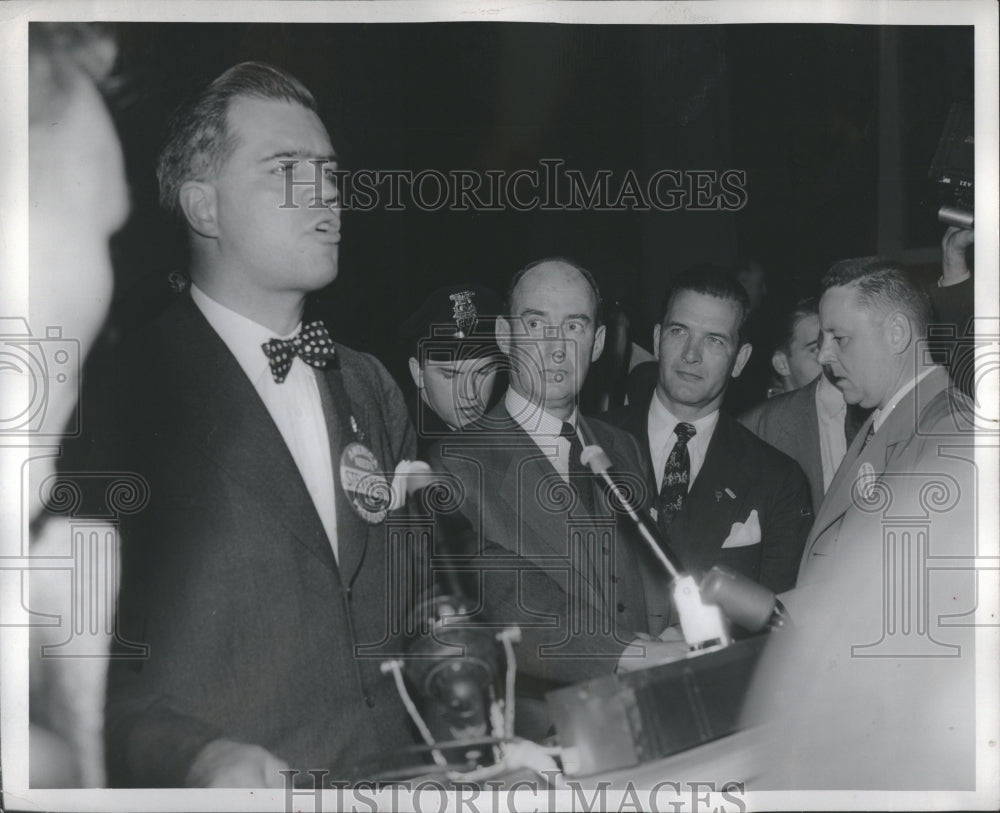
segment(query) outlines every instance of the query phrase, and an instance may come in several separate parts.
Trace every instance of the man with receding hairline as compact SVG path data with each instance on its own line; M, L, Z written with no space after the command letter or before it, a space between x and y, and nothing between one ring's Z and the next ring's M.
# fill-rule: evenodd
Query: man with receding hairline
M660 641L649 634L661 632L669 586L661 568L637 538L628 520L613 510L604 491L580 460L584 445L598 444L645 504L643 466L637 445L628 434L578 412L577 398L591 364L602 352L605 330L600 318L600 292L590 272L566 258L548 258L528 265L511 280L505 316L497 320L497 343L510 362L510 386L503 399L478 422L432 446L431 465L454 475L466 486L461 511L483 535L484 550L498 567L485 566L481 576L484 610L497 623L520 623L523 638L518 650L517 725L519 735L538 740L551 732L543 694L551 688L681 655L685 645Z

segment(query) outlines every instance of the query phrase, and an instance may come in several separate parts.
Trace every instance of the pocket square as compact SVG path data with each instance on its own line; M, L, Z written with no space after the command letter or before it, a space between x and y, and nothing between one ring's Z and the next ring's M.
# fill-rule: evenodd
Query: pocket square
M722 548L734 548L758 544L761 540L761 529L757 510L753 509L745 522L734 522L731 528L729 534L723 544Z

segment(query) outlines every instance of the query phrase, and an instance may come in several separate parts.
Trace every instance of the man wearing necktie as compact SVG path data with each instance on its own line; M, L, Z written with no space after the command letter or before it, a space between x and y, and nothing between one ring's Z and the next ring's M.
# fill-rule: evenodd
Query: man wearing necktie
M812 518L809 484L798 464L751 433L720 408L730 382L740 375L752 351L744 333L750 304L742 286L727 270L709 265L695 267L675 277L667 291L654 332L654 345L659 378L651 395L608 418L637 437L655 476L655 514L660 529L690 573L699 577L716 564L725 565L777 592L793 587L802 550Z
M567 259L551 258L531 264L515 275L509 288L504 316L497 321L497 343L510 362L510 385L502 400L475 424L431 447L432 467L452 473L463 488L461 510L483 537L480 579L485 614L495 623L518 623L523 637L518 649L517 724L520 735L538 739L550 732L543 700L545 690L678 654L677 647L649 635L660 631L669 584L659 566L637 538L631 523L612 507L602 487L580 459L585 446L597 444L610 456L617 474L642 504L650 500L638 445L628 434L578 412L577 399L590 365L601 353L604 337L598 288L590 272Z
M134 341L119 368L121 420L113 429L129 467L149 479L151 503L123 526L123 563L118 625L122 638L149 645L148 659L112 662L105 725L110 778L116 786L284 786L280 769L350 771L349 765L412 741L406 711L375 658L359 654L389 635L386 480L401 459L414 457L415 439L400 392L378 360L334 343L321 321L302 324L306 297L337 277L340 212L333 179L334 151L311 94L296 79L269 65L246 62L228 70L175 116L158 164L161 203L185 222L191 250L190 287Z
M847 451L820 508L808 540L797 587L784 597L799 633L774 643L763 659L749 703L775 734L763 748L757 788L817 788L867 790L959 790L976 786L977 731L976 656L976 608L983 610L984 593L977 590L977 566L986 565L980 584L995 578L995 549L976 522L980 492L978 461L997 457L995 436L978 450L976 431L996 431L987 420L977 420L974 405L950 382L946 368L933 364L927 330L931 313L929 300L902 267L890 260L871 257L836 262L824 277L819 310L823 339L820 361L828 366L848 403L874 410Z

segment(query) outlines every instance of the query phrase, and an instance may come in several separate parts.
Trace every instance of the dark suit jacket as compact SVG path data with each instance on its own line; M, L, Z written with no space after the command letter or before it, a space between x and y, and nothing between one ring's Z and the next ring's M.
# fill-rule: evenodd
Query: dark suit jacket
M670 525L670 543L688 570L697 577L716 565L725 565L776 592L781 592L794 586L804 545L812 520L809 484L799 465L787 456L762 441L724 412L720 413L703 465L691 488L683 508ZM608 415L608 420L633 434L645 454L647 470L652 468L647 423L651 395L643 401ZM754 509L758 512L761 535L760 543L738 547L723 547L735 522L745 523ZM655 478L649 486L655 490Z
M818 376L812 383L790 392L777 395L762 402L740 417L739 422L760 438L796 461L804 472L809 482L813 507L817 509L821 505L825 491L819 433L819 422L816 407L816 391L820 381Z
M516 656L524 693L538 696L547 688L612 672L626 644L633 640L636 632L658 631L663 625L668 584L659 567L638 539L627 517L611 509L604 491L592 477L596 515L587 517L570 496L563 480L529 435L512 419L501 401L477 426L440 441L432 448L430 462L435 469L452 473L464 489L461 511L483 538L482 576L484 612L496 623L519 623L523 636ZM581 418L581 429L588 443L598 443L609 455L620 478L643 502L648 500L639 448L630 436L595 419ZM582 549L576 545L579 537L587 540Z
M135 353L120 365L120 413L113 429L124 458L150 482L150 503L123 527L123 561L118 623L122 637L149 645L147 659L112 661L106 714L109 778L114 785L172 786L180 784L199 749L214 738L223 737L261 745L296 768L332 768L335 772L363 757L411 742L408 719L391 680L380 674L379 665L390 648L374 646L388 637L389 613L386 525L369 525L358 517L344 498L336 473L339 566L299 471L270 416L241 367L187 295L151 325ZM414 456L414 436L396 385L375 358L338 346L342 384L366 443L389 473L400 458ZM341 444L340 427L329 421L335 473ZM324 375L332 388L340 380L329 370Z

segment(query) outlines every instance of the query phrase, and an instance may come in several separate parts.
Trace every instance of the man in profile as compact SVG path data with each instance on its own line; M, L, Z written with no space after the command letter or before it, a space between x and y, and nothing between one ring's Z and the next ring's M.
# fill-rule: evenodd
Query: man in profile
M190 287L135 341L121 367L121 423L115 428L129 467L149 479L150 505L123 528L123 565L118 624L125 639L149 645L147 660L114 660L109 681L106 734L110 780L120 786L282 787L281 769L326 769L347 777L358 761L411 742L407 713L376 658L359 657L359 647L387 637L386 479L400 460L414 455L414 437L399 390L378 360L332 342L323 323L301 324L306 296L337 278L340 213L336 187L329 173L336 156L313 97L299 81L269 64L243 63L229 69L175 115L158 164L161 204L184 220L191 248Z
M762 402L740 417L740 422L763 440L788 455L800 465L809 480L813 506L818 507L859 427L869 412L856 405L848 405L818 361L820 334L817 298L810 297L799 301L785 316L781 339L771 356L772 366L781 379L785 391Z
M771 641L746 706L772 726L757 788L971 789L974 783L976 731L974 636L977 481L973 405L950 384L946 368L928 363L926 333L931 313L929 300L897 264L874 257L840 261L825 274L819 309L823 339L820 356L848 403L874 410L851 445L822 504L808 540L797 588L785 597L798 631Z

